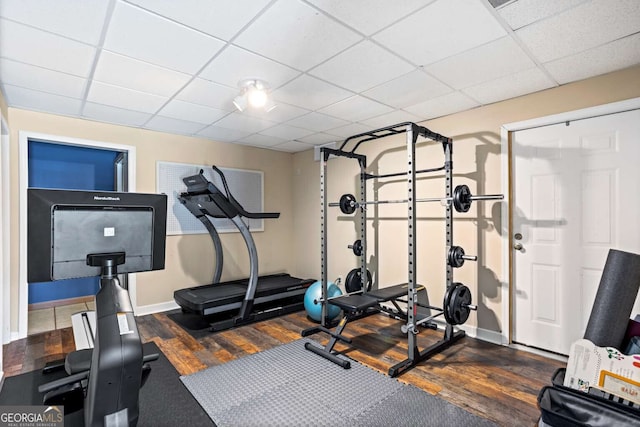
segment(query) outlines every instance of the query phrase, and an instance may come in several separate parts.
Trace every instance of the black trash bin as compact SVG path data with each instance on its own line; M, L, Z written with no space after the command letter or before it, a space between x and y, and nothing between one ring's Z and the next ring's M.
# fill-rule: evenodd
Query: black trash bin
M564 427L585 426L598 427L623 426L636 427L640 426L640 407L632 403L619 401L606 398L604 393L591 394L568 388L563 386L565 368L557 369L552 379L552 386L544 386L538 397L538 403L541 413L541 424L552 427Z

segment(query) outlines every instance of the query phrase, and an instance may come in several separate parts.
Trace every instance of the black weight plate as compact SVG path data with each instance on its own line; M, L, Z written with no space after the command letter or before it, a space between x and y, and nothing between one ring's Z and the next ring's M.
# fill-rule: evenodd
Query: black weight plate
M451 300L453 293L453 292L458 284L459 283L455 283L446 290L443 302L443 310L444 316L448 324L453 324L453 321L452 316L449 311L449 309L451 306Z
M345 289L347 293L357 292L362 290L361 275L360 268L353 268L347 275L345 281ZM372 277L371 272L367 269L367 291L371 290L372 281Z
M342 213L347 214L352 214L355 212L356 208L355 197L351 194L345 194L341 196L339 204L340 204L340 209Z
M469 307L471 303L471 293L468 287L459 283L458 283L452 294L451 301L451 305L449 308L449 313L453 321L451 324L460 325L466 322L471 311Z
M353 253L357 256L361 256L362 252L363 249L361 240L359 239L353 243L352 248Z
M449 265L455 268L461 267L464 263L464 259L462 258L465 254L464 249L459 246L452 246L448 252L447 261Z
M456 211L462 213L468 212L471 206L471 202L470 198L472 195L467 185L459 185L455 187L453 197L453 204Z

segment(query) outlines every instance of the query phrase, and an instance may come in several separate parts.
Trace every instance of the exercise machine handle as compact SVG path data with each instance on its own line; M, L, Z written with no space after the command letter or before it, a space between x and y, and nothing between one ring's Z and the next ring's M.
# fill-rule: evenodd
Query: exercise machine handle
M219 168L212 164L212 169L218 174L222 182L227 198L234 208L239 212L241 216L248 218L256 219L279 218L280 213L271 212L267 212L257 213L247 212L240 204L232 195L230 191L225 177L223 173Z

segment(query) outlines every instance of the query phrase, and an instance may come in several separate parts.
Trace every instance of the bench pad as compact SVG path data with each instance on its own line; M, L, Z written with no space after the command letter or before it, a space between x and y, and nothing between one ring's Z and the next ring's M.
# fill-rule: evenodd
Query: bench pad
M357 294L353 295L348 295L342 296L329 300L328 302L339 307L345 311L350 312L361 311L373 306L377 305L379 299L366 295L362 295Z

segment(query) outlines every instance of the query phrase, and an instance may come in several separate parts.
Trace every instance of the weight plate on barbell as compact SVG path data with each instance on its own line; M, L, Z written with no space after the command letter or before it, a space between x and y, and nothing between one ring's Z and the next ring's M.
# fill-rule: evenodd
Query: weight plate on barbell
M443 303L443 310L444 316L447 322L448 323L452 323L451 319L451 315L449 313L449 307L451 304L452 295L454 290L458 283L454 283L449 287L447 289L444 296Z
M362 290L361 272L360 268L353 268L347 275L345 281L345 289L347 293L357 292ZM367 291L371 291L372 281L372 277L371 273L367 268Z
M351 246L352 252L353 250L354 255L359 256L363 255L362 254L363 249L362 242L360 239L357 239Z
M472 194L468 186L466 185L459 185L455 187L453 195L453 204L456 211L463 213L468 212L471 206L472 202L471 198Z
M451 267L458 268L463 265L465 260L462 258L465 254L464 249L459 246L451 246L448 252L447 258L447 262Z
M471 293L468 287L467 287L461 283L454 283L447 291L445 294L443 310L446 321L452 325L459 325L465 323L469 316L471 310L470 306L472 302Z
M351 194L345 194L341 196L339 204L340 204L340 209L342 213L347 214L352 214L355 212L356 208L356 201L355 197Z

